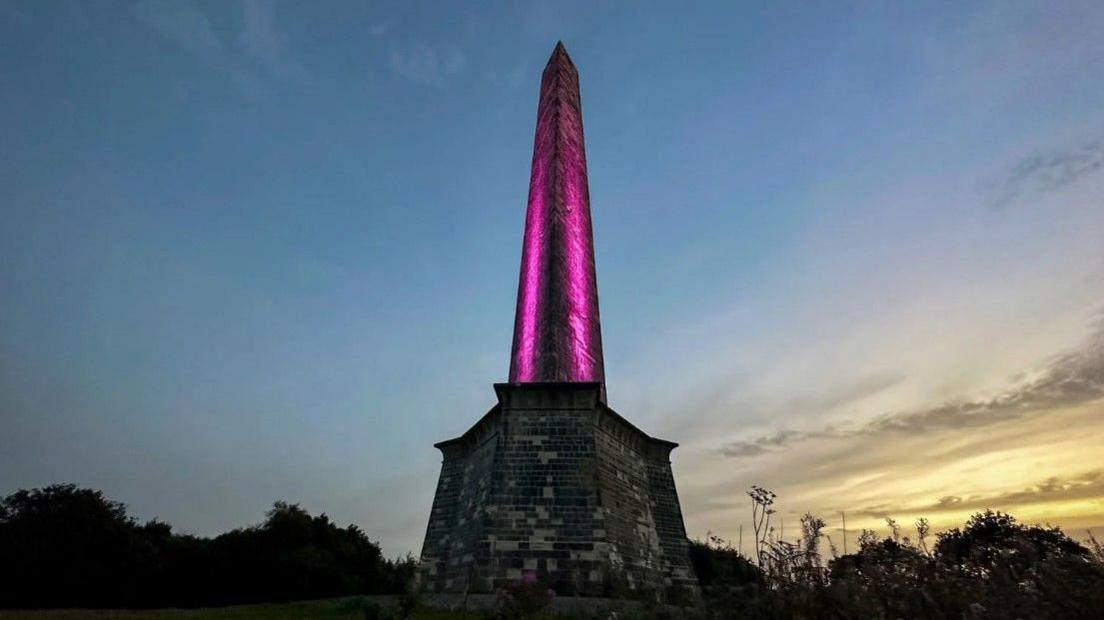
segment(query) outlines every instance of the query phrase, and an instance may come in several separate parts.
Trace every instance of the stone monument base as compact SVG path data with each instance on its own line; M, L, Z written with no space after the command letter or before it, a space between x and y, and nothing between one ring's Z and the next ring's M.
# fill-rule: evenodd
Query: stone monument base
M689 563L688 544L668 456L677 444L648 436L601 402L601 383L527 383L494 385L499 402L463 436L434 445L443 452L443 462L422 553L421 578L425 591L487 593L525 581L545 584L562 596L644 596L661 600L697 593L697 582Z

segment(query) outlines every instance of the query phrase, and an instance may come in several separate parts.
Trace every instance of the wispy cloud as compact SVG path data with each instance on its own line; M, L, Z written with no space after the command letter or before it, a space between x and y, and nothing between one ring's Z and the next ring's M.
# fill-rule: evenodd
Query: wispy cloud
M1066 187L1100 171L1104 166L1104 142L1093 141L1078 146L1047 154L1038 154L1022 159L1006 172L1000 180L992 185L990 203L993 208L1001 209L1009 206L1022 199L1037 196Z
M396 49L391 51L390 64L393 71L398 75L412 82L437 87L443 87L447 84L449 79L463 71L467 64L466 56L458 50L451 50L444 52L440 52L434 48L424 45L419 45L403 51Z
M793 444L812 439L832 439L895 433L920 433L938 430L976 428L1023 417L1034 413L1082 404L1104 398L1104 322L1100 322L1089 338L1076 350L1057 357L1028 379L992 398L948 403L923 410L883 415L858 428L846 429L827 427L816 430L781 430L769 435L732 442L722 447L722 454L735 458L747 458L787 448Z
M949 511L956 512L989 509L1009 509L1013 507L1033 504L1098 498L1104 495L1104 470L1095 469L1068 476L1053 476L1024 488L995 493L965 496L947 495L929 503L912 505L900 504L883 504L865 507L854 511L855 516L881 518L904 514L936 514Z
M266 0L245 0L242 4L242 29L238 37L238 46L227 45L218 37L207 14L190 2L148 1L134 5L133 12L136 17L173 44L227 75L243 94L252 99L263 97L265 77L283 79L303 76L302 68L287 54L282 35L276 27L274 4Z
M840 438L855 435L862 431L849 431L826 428L822 430L803 431L784 429L771 434L748 440L739 440L725 445L721 450L725 456L737 458L752 457L782 449L794 443L811 439L824 438Z
M260 63L265 70L277 77L286 77L299 74L301 70L298 64L288 57L281 32L276 28L274 6L271 1L261 0L246 0L243 4L243 27L240 40L248 56Z
M783 408L787 410L807 412L812 411L827 411L848 405L864 399L901 383L906 377L901 373L878 373L863 377L853 382L822 392L793 398L784 404Z
M214 32L209 18L195 6L187 2L150 1L135 4L133 9L135 16L158 32L170 41L188 52L214 60L223 53L223 47Z

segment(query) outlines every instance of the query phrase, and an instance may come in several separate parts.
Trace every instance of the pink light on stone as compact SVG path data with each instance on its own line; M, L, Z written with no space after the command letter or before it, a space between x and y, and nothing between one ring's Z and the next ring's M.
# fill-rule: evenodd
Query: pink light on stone
M583 130L577 71L561 42L556 46L542 76L521 267L509 382L601 382L604 399L604 374Z

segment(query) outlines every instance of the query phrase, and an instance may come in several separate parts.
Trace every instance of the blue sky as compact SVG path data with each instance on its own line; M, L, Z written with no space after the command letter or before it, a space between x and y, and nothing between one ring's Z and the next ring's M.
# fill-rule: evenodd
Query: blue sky
M674 467L690 532L733 535L746 510L743 489L756 482L778 490L784 510L854 511L869 519L925 513L951 524L970 508L992 504L1080 528L1104 524L1101 333L1099 327L1104 266L1104 78L1104 8L1098 3L727 3L705 4L573 3L4 2L0 16L0 493L65 480L101 488L143 518L156 517L204 535L257 521L274 499L286 499L362 526L392 554L419 549L440 461L431 443L460 434L494 403L491 384L506 378L540 69L559 38L580 69L610 404L647 431L680 442Z

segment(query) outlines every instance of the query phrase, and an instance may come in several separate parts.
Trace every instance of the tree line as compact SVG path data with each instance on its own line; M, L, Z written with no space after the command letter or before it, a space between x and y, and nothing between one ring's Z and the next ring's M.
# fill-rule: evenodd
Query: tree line
M261 524L234 530L212 538L175 533L169 524L156 520L141 523L127 514L126 505L106 498L101 491L63 484L18 491L0 500L0 608L121 608L200 607L401 592L412 577L416 566L413 557L391 560L383 557L379 546L355 525L339 527L325 515L313 516L295 504L276 502Z
M1077 542L1055 527L1022 524L1008 514L987 511L976 514L963 526L932 536L925 520L918 521L912 538L890 519L886 538L864 530L853 553L839 555L824 531L824 521L809 513L802 518L799 538L783 541L770 525L775 495L756 486L750 494L756 519L754 555L749 557L718 536L690 543L690 558L699 581L701 594L667 602L693 607L688 618L1104 618L1104 548L1090 536L1088 545ZM126 608L205 607L376 594L409 594L417 566L413 556L391 560L356 526L339 527L324 514L313 516L297 505L277 501L261 523L210 538L174 533L170 525L155 519L142 524L127 514L126 505L106 498L102 492L66 484L16 492L0 500L0 608Z

